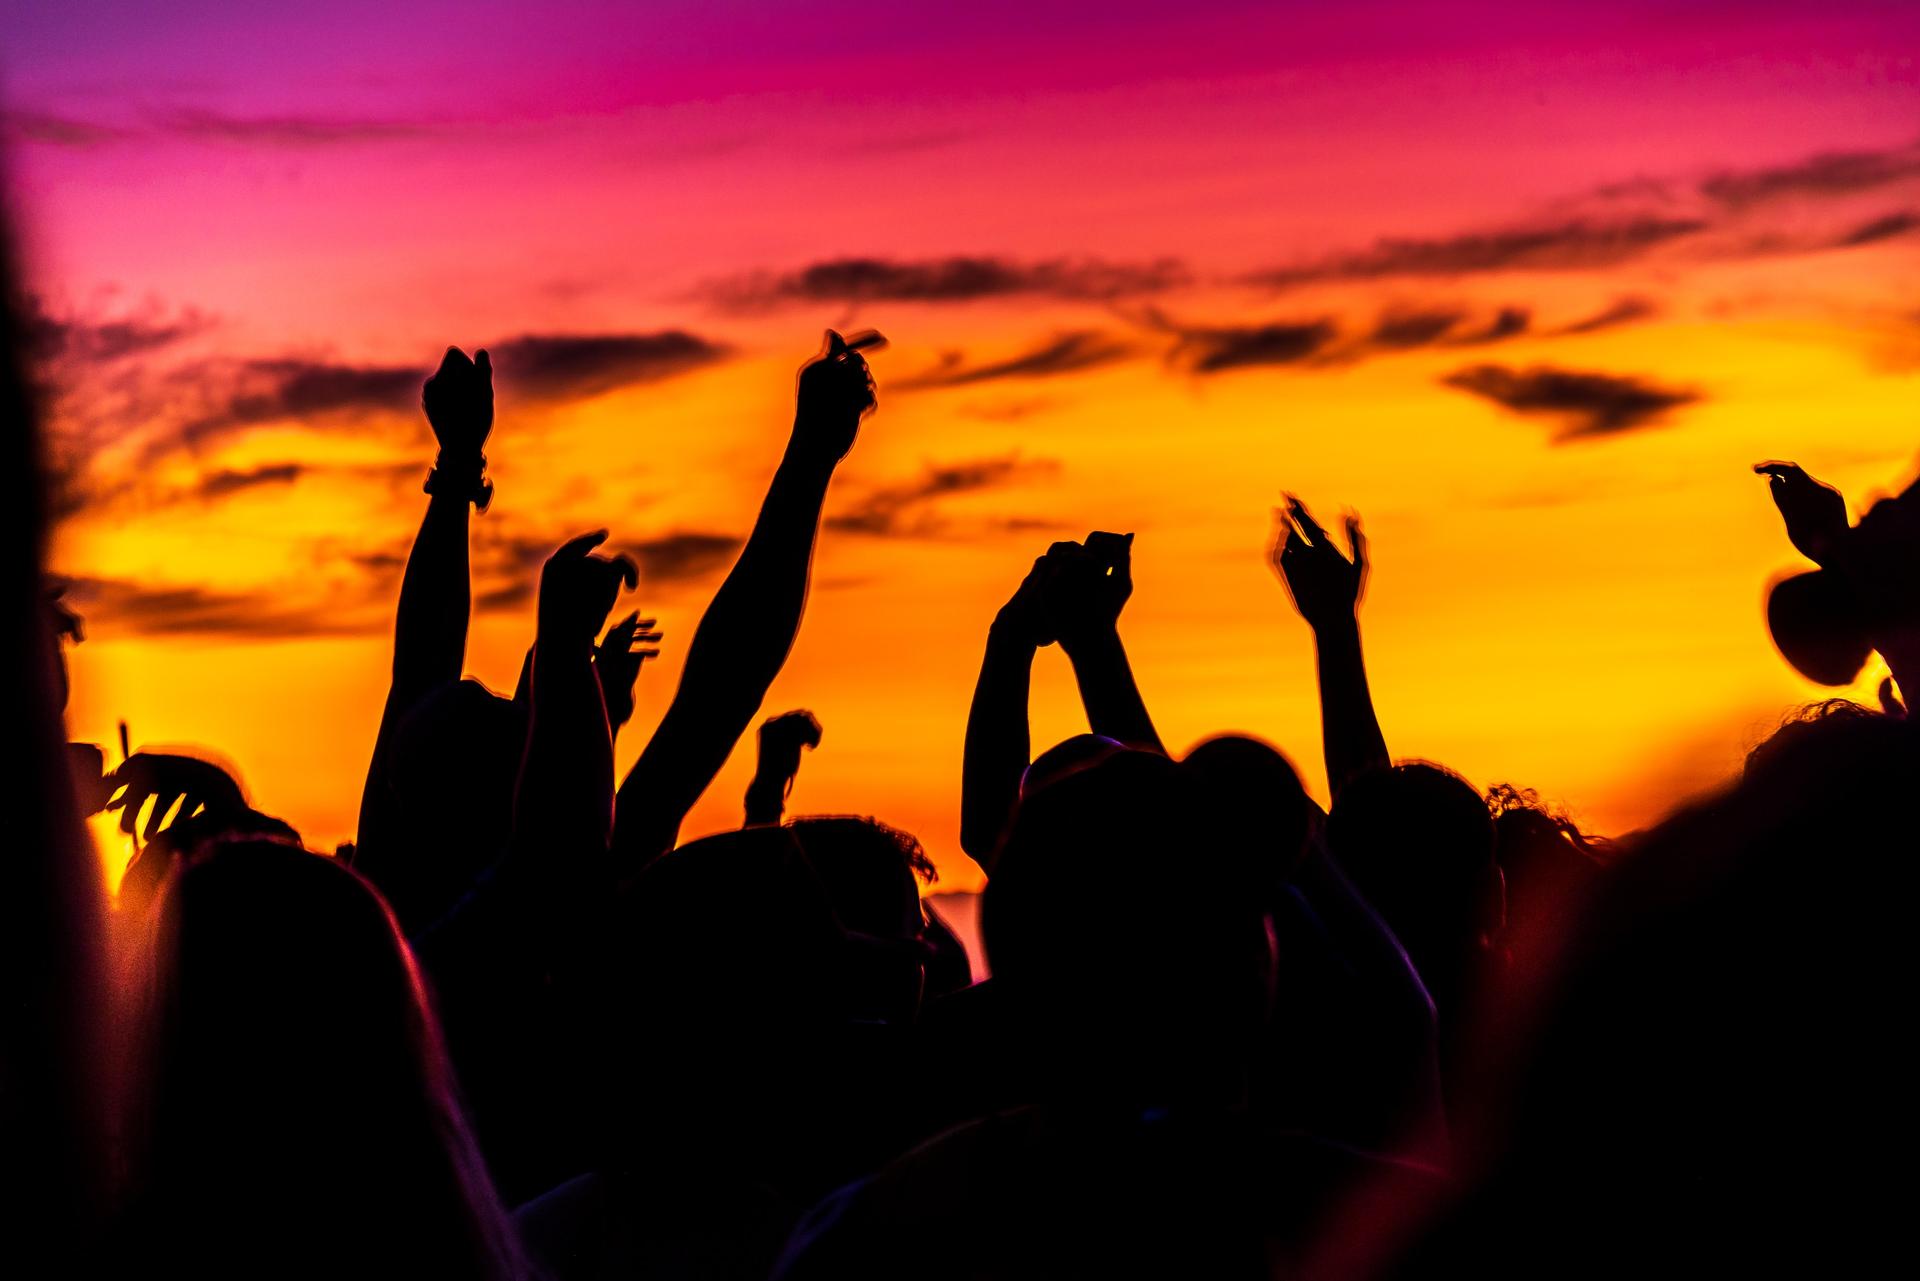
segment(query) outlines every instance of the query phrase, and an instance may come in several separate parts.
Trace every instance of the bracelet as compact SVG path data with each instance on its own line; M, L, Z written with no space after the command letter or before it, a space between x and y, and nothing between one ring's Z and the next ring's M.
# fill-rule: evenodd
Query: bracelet
M478 511L484 512L489 508L494 486L485 476L486 458L482 453L472 461L459 465L449 465L443 456L437 457L435 467L430 470L423 485L424 492L432 496L442 492L462 497L473 503Z

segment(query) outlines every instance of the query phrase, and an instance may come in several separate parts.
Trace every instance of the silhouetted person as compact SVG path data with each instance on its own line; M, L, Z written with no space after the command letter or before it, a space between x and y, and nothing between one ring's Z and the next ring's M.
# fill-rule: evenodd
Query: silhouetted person
M108 1158L104 1109L107 993L102 964L102 889L97 861L81 824L62 714L65 684L57 637L46 607L44 541L50 478L45 469L37 407L21 363L25 348L15 288L11 238L0 225L0 518L6 525L0 556L0 682L4 682L5 749L13 772L4 891L0 891L0 1208L9 1258L79 1275L89 1271L105 1205Z
M356 868L379 886L409 933L427 925L451 907L475 877L499 856L510 824L511 787L524 734L524 713L475 682L461 682L471 604L468 532L471 506L485 511L493 494L483 450L495 420L491 362L484 348L472 359L451 347L422 391L422 406L440 449L426 481L427 510L408 557L396 617L392 679L369 768L356 835Z
M1570 933L1577 917L1599 885L1606 859L1612 856L1612 844L1584 834L1571 819L1543 808L1536 794L1500 784L1488 796L1494 815L1495 856L1502 873L1506 913L1505 939L1510 945L1534 950Z
M1188 752L1183 764L1197 772L1230 840L1260 860L1281 965L1257 1083L1256 1104L1273 1123L1369 1151L1442 1163L1447 1155L1433 1003L1401 946L1326 853L1319 837L1323 817L1285 757L1266 743L1237 734L1207 740Z
M877 404L871 375L859 348L884 342L877 334L856 335L851 342L828 330L824 352L800 370L794 429L747 542L703 617L690 645L678 688L658 728L619 790L615 843L623 874L630 877L677 842L680 826L752 720L792 646L802 617L822 505L835 468L851 449L861 421Z
M1893 498L1881 500L1850 528L1844 499L1837 489L1811 477L1795 463L1771 461L1755 465L1754 471L1769 478L1770 490L1794 547L1821 568L1778 581L1770 590L1767 605L1768 630L1785 658L1807 678L1826 685L1850 685L1875 649L1887 660L1895 684L1910 698L1909 685L1920 686L1920 484ZM1894 706L1891 691L1883 685L1882 701Z
M1357 517L1348 517L1346 531L1351 555L1342 555L1300 500L1289 495L1270 560L1315 638L1326 762L1333 803L1326 829L1326 846L1342 871L1406 950L1437 1010L1441 1064L1447 1081L1462 1067L1454 1057L1471 998L1482 980L1504 918L1502 887L1488 811L1477 790L1446 768L1420 761L1391 765L1365 673L1357 612L1369 568L1367 543Z
M350 870L292 845L258 838L216 845L179 863L159 907L140 1079L128 1126L130 1207L120 1245L128 1265L170 1276L445 1276L501 1278L523 1276L511 1230L468 1132L417 973L392 916L374 891Z
M1486 1068L1474 1104L1461 1110L1470 1194L1423 1233L1394 1276L1534 1276L1867 1275L1904 1253L1909 1235L1901 1160L1916 1135L1911 1039L1901 1013L1911 999L1916 779L1920 779L1920 737L1911 723L1836 702L1815 708L1754 751L1739 784L1682 811L1648 833L1614 866L1562 964L1544 1016L1512 1045L1494 1037L1476 1050ZM1384 1222L1414 1223L1405 1207Z
M528 680L526 741L511 795L511 824L501 859L476 877L458 905L420 935L419 946L435 985L454 1057L469 1090L479 1131L497 1182L515 1199L531 1196L584 1167L599 1100L580 1082L578 1064L590 1053L591 1021L605 1017L595 961L616 879L609 854L613 817L613 748L595 641L621 590L638 584L637 566L628 558L593 555L607 531L596 531L563 544L543 567L538 600L538 629Z
M1022 786L1031 755L1028 709L1032 664L1038 650L1058 642L1072 664L1092 733L1115 743L1163 750L1134 680L1117 628L1118 617L1131 593L1131 536L1095 532L1083 543L1057 542L1040 558L993 622L968 718L961 809L961 846L984 868L989 868Z
M1326 1196L1375 1165L1331 1146L1263 1132L1250 1111L1251 1077L1272 991L1274 958L1267 929L1261 863L1216 823L1204 779L1156 753L1123 750L1029 791L1019 803L986 893L982 922L996 982L1019 994L1024 1039L1013 1043L1033 1061L1038 1087L1035 1102L951 1129L824 1202L797 1232L778 1275L789 1278L1170 1276L1265 1277L1294 1257ZM1083 920L1126 943L1089 968Z
M827 819L749 828L693 841L652 862L621 900L621 918L606 965L618 984L601 1056L611 1081L597 1172L556 1189L520 1212L534 1250L557 1277L763 1277L794 1219L813 1200L904 1146L907 1114L921 1083L911 1076L905 1036L919 997L924 956L918 941L917 842L862 820Z

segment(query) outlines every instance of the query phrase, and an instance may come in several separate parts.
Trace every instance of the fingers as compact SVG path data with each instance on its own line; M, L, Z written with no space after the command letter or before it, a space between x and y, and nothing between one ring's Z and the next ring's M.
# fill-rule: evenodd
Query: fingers
M1348 515L1345 522L1347 538L1352 560L1356 569L1364 572L1369 564L1368 543L1358 514Z
M458 346L448 346L440 366L440 373L451 373L464 367L470 367L473 363Z
M1289 515L1304 533L1308 541L1316 545L1324 544L1327 539L1326 532L1315 520L1302 501L1292 494L1286 495Z
M1755 474L1766 475L1776 480L1784 480L1796 473L1804 474L1798 464L1788 461L1769 460L1755 464L1752 469Z
M604 528L574 538L563 544L550 559L575 558L583 558L595 548L605 542L610 532Z
M478 371L490 386L492 378L492 369L489 352L484 347L476 350L474 361Z
M639 581L638 565L630 555L620 554L610 558L609 564L617 570L621 579L628 590L636 589Z

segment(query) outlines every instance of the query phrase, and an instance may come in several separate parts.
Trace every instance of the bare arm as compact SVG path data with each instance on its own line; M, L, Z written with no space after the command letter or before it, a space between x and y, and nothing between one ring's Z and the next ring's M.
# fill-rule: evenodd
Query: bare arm
M1127 745L1165 752L1137 686L1117 625L1118 617L1132 590L1130 555L1133 536L1096 532L1090 534L1083 545L1057 544L1045 595L1060 643L1072 664L1091 732Z
M652 740L619 790L615 847L625 876L675 845L682 821L721 767L757 711L793 644L802 617L821 508L835 467L852 445L860 420L876 403L865 361L836 334L830 334L826 353L802 369L794 433L745 546L695 632L677 692Z
M1289 497L1287 510L1281 514L1284 531L1276 540L1271 559L1299 611L1314 631L1322 712L1323 746L1330 789L1336 796L1345 783L1359 774L1390 763L1365 672L1357 615L1368 568L1366 540L1357 517L1348 518L1347 529L1351 558L1342 555L1299 500Z
M384 773L392 738L400 722L436 687L460 680L470 613L469 503L487 504L492 487L483 478L485 459L481 449L492 427L493 409L490 360L482 349L472 361L456 348L449 348L439 369L423 387L422 403L441 449L429 481L429 503L406 564L396 616L392 678L366 780L357 833L356 866L378 881L383 860L397 852L386 849Z

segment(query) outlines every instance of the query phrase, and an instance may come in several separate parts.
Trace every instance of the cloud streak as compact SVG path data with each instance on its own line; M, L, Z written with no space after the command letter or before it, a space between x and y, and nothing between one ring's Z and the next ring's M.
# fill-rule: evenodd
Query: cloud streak
M154 637L193 637L264 641L362 634L381 630L391 621L366 609L366 601L316 603L304 606L288 604L268 596L220 590L198 585L151 585L118 578L79 577L69 580L67 598L82 610L90 625L106 635L122 632Z
M1144 263L1110 263L1093 259L1055 259L1024 262L1000 257L960 255L925 259L847 258L819 261L789 273L759 272L716 282L705 290L709 300L734 309L749 310L804 304L879 302L949 304L1022 296L1038 296L1071 301L1103 301L1160 292L1189 283L1191 274L1177 259L1166 258Z
M1708 229L1709 224L1701 218L1647 215L1613 220L1579 219L1535 225L1513 226L1435 238L1381 238L1368 249L1260 271L1247 278L1250 283L1276 291L1314 283L1370 281L1395 277L1451 277L1525 271L1575 271L1612 267L1644 256L1657 248Z
M1566 424L1552 439L1556 444L1626 433L1660 424L1671 410L1703 399L1700 393L1691 389L1666 387L1640 377L1566 370L1544 365L1520 370L1489 364L1462 369L1441 379L1442 384L1483 397L1520 416L1553 418Z
M524 335L493 344L489 349L502 385L517 392L547 400L585 398L633 384L661 381L719 361L728 354L728 347L678 329L649 333L549 335Z
M933 538L953 532L953 522L936 508L940 500L957 495L990 490L1057 473L1061 464L1052 459L1028 459L1017 454L927 465L922 475L911 481L874 489L852 506L827 518L826 527L843 532L889 538ZM1051 528L1051 522L1016 518L992 523L999 530Z
M1095 331L1076 331L1061 334L1038 346L1003 360L968 366L959 352L951 353L938 367L921 374L891 381L889 385L899 390L961 387L1008 379L1053 377L1115 363L1134 354L1133 347L1111 336Z

